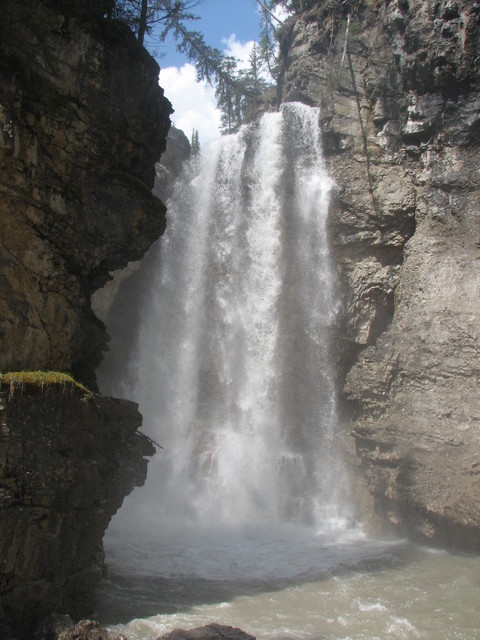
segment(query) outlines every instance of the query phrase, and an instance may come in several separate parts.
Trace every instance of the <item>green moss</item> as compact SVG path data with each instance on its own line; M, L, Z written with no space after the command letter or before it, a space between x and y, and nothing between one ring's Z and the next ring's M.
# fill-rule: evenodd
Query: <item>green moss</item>
M354 35L358 35L362 33L364 29L364 28L361 22L356 20L352 20L350 23L350 34Z
M80 383L75 380L71 375L54 371L21 371L19 372L12 372L0 373L0 386L4 385L9 387L10 391L8 396L12 397L16 389L21 389L25 386L33 386L42 389L49 387L59 387L64 390L75 388L87 395L92 395L90 390Z

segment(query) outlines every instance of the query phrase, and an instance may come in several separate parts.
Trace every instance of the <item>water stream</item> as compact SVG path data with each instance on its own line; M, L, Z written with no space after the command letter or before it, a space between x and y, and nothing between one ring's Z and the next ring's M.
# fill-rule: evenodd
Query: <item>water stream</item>
M104 543L109 571L98 599L98 617L133 640L151 639L177 626L193 626L214 620L236 625L264 638L373 638L378 637L477 638L480 616L474 607L480 584L480 560L419 549L405 543L367 540L356 522L341 454L342 434L336 411L335 374L329 336L339 307L335 299L326 229L331 181L326 173L319 140L318 109L287 103L279 113L266 114L258 124L214 142L187 167L168 205L168 232L149 254L146 268L136 276L135 301L141 319L130 341L115 340L97 375L103 393L136 400L144 417L143 430L164 447L151 461L146 485L129 496L111 525ZM119 301L115 314L126 315ZM116 367L120 353L124 363Z

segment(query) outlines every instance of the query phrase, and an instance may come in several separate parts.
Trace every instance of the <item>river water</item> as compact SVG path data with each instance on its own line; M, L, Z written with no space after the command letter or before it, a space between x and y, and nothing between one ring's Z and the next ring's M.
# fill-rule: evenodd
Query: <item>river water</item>
M334 276L327 238L328 198L332 183L325 170L319 136L318 109L288 103L277 113L266 114L259 123L214 142L186 168L168 205L168 230L135 278L135 297L116 302L110 322L112 346L97 375L102 393L136 400L144 417L143 430L164 447L151 461L146 485L129 496L108 530L105 545L108 573L98 597L98 618L133 640L150 639L176 627L193 627L212 621L238 626L260 638L480 638L480 559L419 548L404 542L366 539L357 517L341 455L343 430L338 418L334 368L330 335L341 306L335 298ZM130 328L116 337L112 327L125 317L132 321L132 306L139 309Z
M259 638L280 640L285 639L373 640L378 638L446 640L480 638L480 558L423 548L401 541L375 541L364 539L359 531L318 533L304 529L268 530L217 530L163 534L161 544L153 545L132 536L133 542L125 543L124 530L110 535L106 546L109 571L98 597L99 619L109 626L113 635L123 633L131 640L152 640L176 628L193 628L213 621L239 627Z

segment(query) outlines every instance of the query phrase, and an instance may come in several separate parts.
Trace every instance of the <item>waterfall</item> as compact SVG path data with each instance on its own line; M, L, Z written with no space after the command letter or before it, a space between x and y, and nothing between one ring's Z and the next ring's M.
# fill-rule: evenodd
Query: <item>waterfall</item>
M320 141L318 109L294 103L283 105L279 113L265 113L260 122L213 142L189 163L168 204L168 231L153 250L140 308L141 321L130 354L125 383L110 369L108 354L98 374L102 392L137 400L144 418L143 430L164 447L150 463L147 487L133 501L147 506L149 521L206 526L213 521L231 525L296 523L321 528L338 516L341 475L336 434L337 423L334 375L329 338L336 311L327 236L328 196L332 183L325 170Z
M144 416L144 430L165 447L150 462L146 486L132 492L112 522L104 542L108 572L97 597L97 611L104 624L115 624L110 635L141 640L161 637L174 629L192 629L214 621L244 629L260 640L338 638L474 638L479 627L478 598L480 559L447 554L400 542L370 540L349 524L339 443L333 366L329 342L337 311L326 230L330 181L326 174L319 142L318 109L287 103L279 113L266 114L259 123L212 143L186 169L168 206L168 232L152 250L140 270L123 285L108 325L139 318L135 339L125 341L120 330L98 375L103 392L136 399Z

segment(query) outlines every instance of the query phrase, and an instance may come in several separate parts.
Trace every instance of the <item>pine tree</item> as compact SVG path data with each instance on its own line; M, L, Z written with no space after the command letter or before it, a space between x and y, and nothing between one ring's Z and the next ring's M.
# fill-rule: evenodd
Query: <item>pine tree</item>
M191 140L191 154L193 155L197 155L200 151L199 133L197 129L193 129L192 131Z
M255 118L258 113L261 102L266 90L271 86L262 75L262 61L260 55L259 45L255 41L249 56L249 67L239 74L240 89L242 97L241 104L241 122L248 122Z
M235 77L236 63L233 57L226 56L218 49L207 45L201 32L188 28L185 23L199 19L192 10L201 0L116 0L114 17L125 20L137 34L138 40L142 45L145 35L151 34L153 27L157 25L160 29L157 36L162 43L170 33L176 41L176 49L195 65L197 80L205 80L216 87L216 94L218 105L222 112L226 130L231 131L238 125L239 115L239 83Z
M218 107L221 112L221 130L228 133L236 131L243 122L248 122L258 114L263 93L269 86L262 75L262 66L266 60L271 74L275 79L274 42L273 15L269 9L280 3L275 0L256 1L262 6L265 18L265 36L260 44L255 44L250 55L249 69L237 71L237 63L235 59L206 44L202 33L188 27L187 22L199 19L192 11L201 0L115 0L115 7L111 17L126 21L137 35L140 44L144 43L145 37L152 33L153 26L160 27L156 36L162 43L170 33L176 41L177 51L184 54L194 64L198 81L204 80L215 86L215 93Z
M113 17L127 22L137 36L139 43L143 46L145 37L151 34L153 29L156 25L161 25L162 29L160 37L160 40L164 40L168 32L172 31L173 25L177 22L184 22L199 19L192 11L199 4L200 0L115 0L115 7L113 13Z
M257 0L260 10L261 17L260 22L261 27L259 45L259 54L260 58L266 65L272 78L277 82L279 73L278 67L277 44L277 30L282 24L280 20L273 13L274 8L280 4L285 4L274 0Z

